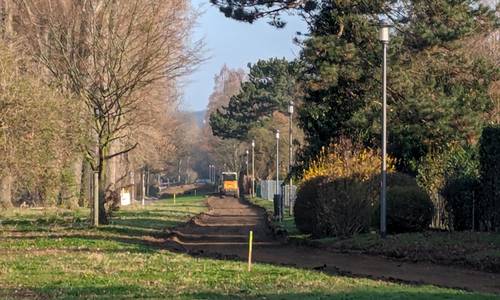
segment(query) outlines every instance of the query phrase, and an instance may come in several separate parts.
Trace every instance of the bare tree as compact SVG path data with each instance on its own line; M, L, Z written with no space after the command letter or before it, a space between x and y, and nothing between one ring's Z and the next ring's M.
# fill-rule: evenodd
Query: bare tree
M210 96L204 121L205 125L202 129L203 134L200 140L198 147L203 151L207 153L210 163L214 164L221 170L225 165L227 170L237 171L241 170L242 156L245 152L245 147L239 140L223 140L217 137L213 136L211 128L208 121L211 113L229 104L230 98L240 92L241 83L245 80L246 75L243 69L230 69L225 64L214 78L214 90ZM208 168L208 162L205 162L204 168Z
M104 205L105 179L105 162L114 157L128 152L137 147L138 143L127 144L129 131L137 121L135 111L145 104L141 92L160 80L174 80L188 73L200 59L199 55L202 45L198 42L190 42L189 36L193 18L186 0L153 1L141 0L81 0L77 1L55 0L15 0L19 16L19 30L31 54L44 65L53 79L52 83L64 90L70 91L81 99L87 108L94 141L84 149L93 170L99 174L99 223L107 223ZM110 152L111 144L118 141L122 148Z

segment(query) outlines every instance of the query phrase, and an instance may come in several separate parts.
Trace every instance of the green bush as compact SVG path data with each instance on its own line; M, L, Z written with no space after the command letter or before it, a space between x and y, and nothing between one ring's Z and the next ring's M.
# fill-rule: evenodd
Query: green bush
M387 176L387 187L392 187L401 186L399 187L406 186L417 186L417 183L416 178L411 176L404 173L396 172L392 172L394 173L388 173Z
M386 181L388 190L393 187L400 187L409 186L413 187L418 185L417 184L415 177L404 173L398 172L390 172L392 173L387 173L387 177ZM373 179L374 184L377 184L377 196L373 204L372 226L375 228L380 228L380 196L381 176L377 174Z
M479 183L477 179L472 177L462 177L460 178L452 179L447 182L441 193L445 200L446 211L448 212L449 224L450 229L461 231L473 229L473 219L476 219L474 228L477 228L478 212L477 206L475 202L475 198L479 189Z
M480 160L480 173L481 195L480 208L483 213L481 217L482 227L487 230L500 230L500 125L495 125L484 128L481 136L479 152Z
M442 193L448 182L461 178L473 178L478 177L479 161L477 153L477 148L473 146L465 146L456 144L452 144L436 152L431 152L426 155L420 163L417 178L419 186L425 189L429 196L430 196L435 208L435 212L433 218L433 227L444 229L450 229L452 225L450 224L452 216L448 210L447 202Z
M395 172L387 174L387 231L390 233L397 233L422 231L428 228L432 220L434 209L433 204L425 190L419 187L415 178L407 174ZM373 218L374 221L372 225L377 228L380 226L380 205L379 198L377 198L374 205L375 206ZM380 182L380 175L375 178L375 182Z
M317 229L313 234L319 237L335 236L344 237L348 237L358 233L367 231L371 223L372 211L374 199L378 194L371 181L361 181L351 178L343 178L329 181L321 189L319 200L321 204L322 212L321 210Z
M303 183L299 189L295 206L295 218L296 224L299 230L304 233L310 233L315 238L337 236L344 237L365 231L369 228L372 212L372 205L374 196L374 189L371 181L364 182L351 178L330 179L325 177L316 177Z
M323 182L326 181L326 177L316 177L303 182L299 187L297 191L297 195L296 200L294 204L294 215L295 223L299 231L306 234L312 234L314 230L313 224L318 224L317 218L318 204L317 200L319 197L319 190Z
M387 192L387 230L391 233L414 232L423 231L429 228L432 220L434 209L433 203L427 193L422 189L416 185L414 186L398 186L390 187Z

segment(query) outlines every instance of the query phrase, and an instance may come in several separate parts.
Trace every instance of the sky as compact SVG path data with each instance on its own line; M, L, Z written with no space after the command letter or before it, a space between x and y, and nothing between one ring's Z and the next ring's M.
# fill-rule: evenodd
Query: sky
M182 108L187 111L197 111L205 109L214 85L214 77L226 63L231 68L242 68L248 72L247 64L262 59L274 57L293 59L299 55L300 48L292 43L297 31L305 32L306 24L298 17L291 16L286 18L288 25L283 29L277 29L267 24L265 20L260 20L252 24L243 23L227 18L206 0L191 0L193 7L198 8L203 12L194 31L194 39L204 39L206 46L206 56L208 60L198 67L197 71L192 74L187 78L183 88L184 94Z

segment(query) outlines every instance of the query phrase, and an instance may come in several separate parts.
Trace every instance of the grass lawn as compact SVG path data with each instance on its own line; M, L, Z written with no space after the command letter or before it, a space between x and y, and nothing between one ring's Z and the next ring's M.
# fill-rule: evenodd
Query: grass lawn
M500 272L500 234L496 233L468 232L446 232L430 231L422 233L410 233L390 235L385 239L381 239L377 233L360 234L348 239L327 238L319 239L311 239L309 235L302 234L297 230L293 217L289 216L288 210L282 223L275 222L276 227L286 230L289 239L293 242L318 246L332 250L346 252L352 251L375 255L381 255L413 262L421 261L452 265L471 267L475 269L493 272ZM273 208L273 202L258 198L253 198L251 202L264 208L272 214Z
M386 299L499 299L495 296L471 293L428 286L411 286L374 280L332 276L318 272L256 263L252 272L248 273L244 262L224 261L195 257L172 252L162 247L165 228L175 225L206 209L203 197L178 197L175 205L171 199L159 201L144 208L140 206L129 207L117 213L112 224L95 229L89 228L86 222L87 210L70 211L64 210L13 210L0 212L0 299L122 299L145 298L182 299Z

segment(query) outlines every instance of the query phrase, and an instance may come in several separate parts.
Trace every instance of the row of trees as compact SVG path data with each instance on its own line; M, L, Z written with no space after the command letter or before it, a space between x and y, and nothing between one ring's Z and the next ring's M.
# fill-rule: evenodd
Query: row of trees
M304 134L305 140L298 154L295 176L302 177L302 170L308 170L324 149L344 137L367 148L380 148L381 84L381 44L377 39L379 19L388 20L394 25L388 55L389 64L388 117L390 125L389 136L389 153L394 157L396 170L415 177L431 198L436 212L433 222L436 227L448 227L445 215L446 209L442 192L452 173L447 171L444 164L435 163L444 156L447 161L455 160L456 165L479 165L478 160L473 161L474 155L454 155L456 153L477 151L477 143L484 127L499 122L500 110L499 99L500 67L498 63L499 20L491 3L470 0L452 1L445 0L433 1L408 0L402 1L330 1L323 0L265 1L241 1L211 0L226 16L250 23L260 18L268 18L272 26L284 26L283 13L297 13L307 21L309 32L296 38L302 46L301 57L292 63L275 59L255 64L266 67L251 69L249 83L243 85L239 94L231 98L228 104L212 114L210 119L214 134L223 138L234 138L245 141L251 140L250 132L256 128L262 128L267 118L277 112L285 112L286 103L293 99L298 105L298 123ZM271 84L266 84L266 78L271 78Z
M100 222L106 223L105 196L107 191L117 190L127 184L132 171L146 167L161 169L166 159L163 154L175 152L177 145L173 142L179 122L171 117L176 113L178 100L177 83L179 78L189 73L200 60L201 43L190 41L189 37L195 16L186 0L164 1L147 1L135 0L119 1L91 0L85 1L10 0L2 2L2 45L8 45L3 53L2 61L11 57L12 62L5 71L19 76L4 84L11 93L1 93L1 105L10 107L14 118L18 117L20 122L16 123L1 116L1 136L6 146L1 148L12 158L2 170L2 203L6 205L19 199L24 200L26 195L14 195L14 199L8 194L28 189L27 178L44 178L54 181L63 180L73 181L69 185L77 195L85 189L91 171L98 173ZM49 188L45 181L43 184L34 184L35 190L27 190L28 197L38 194L44 203L58 197L38 191ZM33 165L40 174L29 174L30 169L22 163ZM37 105L27 105L30 99ZM37 150L43 153L40 157L36 156ZM24 94L16 93L21 88ZM29 81L23 86L23 80Z

